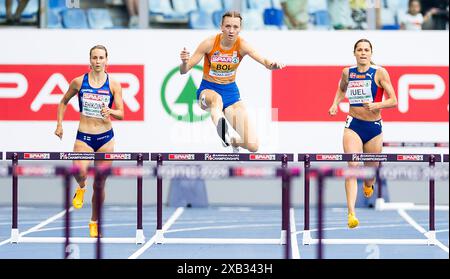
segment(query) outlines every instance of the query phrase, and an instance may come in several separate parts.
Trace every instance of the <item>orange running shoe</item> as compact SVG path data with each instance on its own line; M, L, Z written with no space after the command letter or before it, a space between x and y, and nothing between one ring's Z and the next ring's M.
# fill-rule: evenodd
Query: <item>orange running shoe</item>
M84 196L84 194L86 190L87 189L83 188L78 187L76 190L75 194L73 198L72 205L73 203L74 208L78 209L82 208L83 204Z
M89 231L90 237L94 238L98 237L98 225L95 221L95 224L94 222L90 222L89 225Z
M357 227L359 224L359 220L356 218L355 213L349 213L348 216L348 227L352 229Z
M373 185L369 186L366 186L364 183L363 189L364 195L366 198L370 198L373 194L374 190L374 186Z

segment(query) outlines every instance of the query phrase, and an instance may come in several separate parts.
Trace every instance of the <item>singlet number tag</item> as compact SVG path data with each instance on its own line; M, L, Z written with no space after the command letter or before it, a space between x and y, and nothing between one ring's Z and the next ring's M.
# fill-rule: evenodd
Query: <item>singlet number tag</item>
M108 107L110 101L110 97L109 95L105 95L88 93L84 93L82 99L82 114L89 117L99 118L103 118L101 111L103 106Z
M373 99L371 89L371 85L372 81L370 80L358 80L356 81L349 81L349 83L347 87L346 96L348 99L350 104L354 104L367 103L373 102Z

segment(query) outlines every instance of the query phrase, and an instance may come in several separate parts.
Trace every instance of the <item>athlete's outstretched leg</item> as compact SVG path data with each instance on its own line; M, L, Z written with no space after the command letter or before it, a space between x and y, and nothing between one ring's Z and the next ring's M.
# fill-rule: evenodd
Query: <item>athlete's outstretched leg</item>
M354 228L359 225L359 221L356 217L355 211L355 207L357 196L357 178L346 178L345 181L346 196L347 200L348 214L348 228ZM347 153L362 153L363 149L363 145L362 141L356 132L346 127L344 130L343 142L344 152ZM358 162L348 162L348 167L354 167L358 166Z
M73 165L79 168L79 174L74 176L78 184L78 186L75 191L75 194L72 201L74 208L78 209L82 208L84 200L84 194L86 190L87 171L89 166L90 162L89 160L77 160L73 162ZM74 152L93 152L93 149L84 142L80 141L81 140L76 140L74 146Z
M92 202L92 212L90 224L89 223L90 235L92 237L97 237L98 233L98 228L97 224L99 213L98 208L103 206L105 198L105 187L106 177L102 176L96 176L94 180ZM114 148L115 142L113 138L96 151L99 152L114 152ZM95 162L95 167L108 167L112 165L112 161L105 161L99 160ZM98 199L101 202L98 205Z
M233 146L239 146L248 150L251 152L257 152L259 148L259 141L252 123L249 120L247 109L242 101L238 101L225 109L225 115L235 130L236 130L240 137L232 142Z
M363 149L364 153L380 153L382 152L383 140L383 134L379 134L364 144ZM375 176L374 178L364 180L363 190L364 192L364 196L367 198L371 197L374 191L374 185L376 181L376 180ZM380 162L364 162L364 165L370 167L378 167L379 163Z
M232 134L229 127L223 112L223 104L221 96L216 92L212 90L206 89L201 92L199 99L199 103L202 109L210 111L212 120L217 130L218 134L222 141L224 146L229 146L232 141L232 136L230 136L230 132Z

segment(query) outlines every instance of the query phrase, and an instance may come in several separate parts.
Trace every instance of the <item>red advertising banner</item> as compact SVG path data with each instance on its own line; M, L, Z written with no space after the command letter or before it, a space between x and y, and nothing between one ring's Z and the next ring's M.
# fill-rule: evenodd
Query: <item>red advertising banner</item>
M66 92L71 81L75 78L89 71L88 65L0 65L0 105L2 109L0 111L0 121L43 121L56 120L57 107L62 97ZM144 121L144 65L112 65L107 68L109 74L122 85L122 94L124 103L125 121ZM65 115L64 120L79 120L79 110L76 96L74 96L68 105Z
M344 121L347 113L340 110L336 116L330 117L327 112L333 101L344 66L289 66L281 70L272 72L272 108L278 109L278 121ZM449 122L449 66L386 66L398 99L398 104L397 108L383 110L382 114L385 121L425 122Z

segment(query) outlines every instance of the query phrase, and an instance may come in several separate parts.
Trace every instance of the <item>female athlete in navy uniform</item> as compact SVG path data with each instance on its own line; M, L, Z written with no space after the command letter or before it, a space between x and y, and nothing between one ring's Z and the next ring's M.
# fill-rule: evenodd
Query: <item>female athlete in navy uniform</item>
M259 143L252 125L248 120L248 114L245 106L240 97L240 93L235 81L236 72L239 65L243 58L247 55L270 70L281 69L285 65L265 59L259 54L242 38L239 35L241 28L242 16L237 12L231 11L226 13L222 16L221 33L210 37L200 43L192 57L186 49L182 50L180 56L182 63L180 67L181 74L185 74L193 67L199 63L202 58L204 58L203 79L197 93L197 98L202 109L210 111L212 120L222 141L224 146L232 145L235 149L239 147L245 148L251 152L256 152L259 147ZM227 120L231 123L233 129L229 128Z
M372 54L372 44L366 39L359 39L354 46L354 53L357 64L356 66L344 68L342 74L340 82L332 105L329 110L329 115L334 116L337 112L339 103L347 96L350 104L349 114L346 121L343 138L343 147L345 153L381 153L383 144L381 109L397 107L397 99L388 73L384 68L374 65L371 60ZM354 228L358 226L359 222L355 214L355 206L357 194L357 180L354 178L346 178L345 183L348 212L348 224L349 228ZM369 179L364 181L363 186L364 196L368 198L373 195L373 186L376 179ZM379 162L365 162L365 166L378 166ZM348 166L357 166L358 162L349 162ZM384 93L386 93L387 98L383 100Z
M62 123L67 105L71 98L78 94L80 113L80 120L77 134L73 150L75 152L113 152L115 142L110 116L121 121L124 117L124 112L122 96L122 91L120 83L111 79L105 70L108 59L108 53L106 48L101 45L96 45L90 49L90 72L78 77L71 81L68 91L64 95L58 107L57 118L57 127L55 131L55 135L62 139L63 135ZM81 169L80 174L75 176L79 186L77 188L73 200L73 206L78 209L82 207L84 197L87 175L87 171L90 161L86 160L78 160L73 163ZM94 178L94 183L98 183L99 193L94 186L92 201L92 211L91 220L89 224L89 232L91 237L97 237L98 233L97 218L98 220L98 213L96 209L96 199L97 195L101 195L101 203L103 204L105 197L105 179ZM112 161L95 161L95 166L104 165L111 165ZM115 109L111 109L114 102Z

